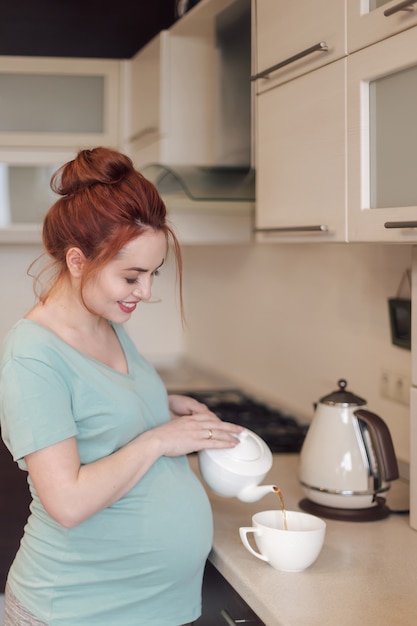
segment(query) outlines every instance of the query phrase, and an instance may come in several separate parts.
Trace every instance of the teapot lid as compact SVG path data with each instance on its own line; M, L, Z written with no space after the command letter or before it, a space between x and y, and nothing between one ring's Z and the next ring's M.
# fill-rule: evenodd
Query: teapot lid
M320 399L320 403L328 405L337 406L362 406L366 404L366 400L346 390L347 382L345 379L339 379L338 382L339 389L324 397Z
M266 443L255 433L246 429L236 436L240 441L239 445L234 448L218 449L207 449L199 453L208 456L217 464L227 470L243 476L252 476L269 470L272 464L272 454Z

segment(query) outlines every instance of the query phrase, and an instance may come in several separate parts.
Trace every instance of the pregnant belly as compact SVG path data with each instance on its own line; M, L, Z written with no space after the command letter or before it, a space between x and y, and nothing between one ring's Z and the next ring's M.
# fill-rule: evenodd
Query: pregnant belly
M115 575L115 569L120 567L123 577L129 570L129 577L146 570L147 576L165 577L169 581L175 572L176 577L190 577L204 562L211 548L213 531L211 508L204 489L184 458L172 459L162 458L140 482L136 487L117 503L79 527L78 551L81 558L92 551L102 566L108 563L110 576Z
M204 489L184 458L172 459L162 458L142 480L120 501L72 529L66 529L35 513L32 517L13 568L12 581L29 609L43 603L47 615L66 615L66 624L112 626L116 623L128 626L136 625L137 615L153 615L155 608L172 616L174 608L180 624L198 615L203 570L212 542L212 517L210 505ZM143 623L169 623L165 614L157 621L147 620ZM79 614L85 614L85 621L79 621ZM123 611L126 618L120 619Z

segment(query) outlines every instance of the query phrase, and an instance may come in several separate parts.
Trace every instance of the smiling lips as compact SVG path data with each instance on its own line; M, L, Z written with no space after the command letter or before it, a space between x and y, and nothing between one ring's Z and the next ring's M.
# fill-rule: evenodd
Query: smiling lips
M123 313L131 313L135 310L138 303L136 302L123 302L119 301L118 304Z

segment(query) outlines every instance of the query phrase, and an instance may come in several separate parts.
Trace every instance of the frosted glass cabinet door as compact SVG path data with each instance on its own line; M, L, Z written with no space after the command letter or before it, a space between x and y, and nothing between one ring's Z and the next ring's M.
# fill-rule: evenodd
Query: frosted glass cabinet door
M0 177L2 182L0 196L0 227L7 227L14 224L41 222L47 210L58 198L50 188L50 180L57 167L49 166L11 165L0 163Z
M347 17L348 53L352 52L409 28L417 24L417 0L347 0Z
M30 243L39 244L41 240L41 223L46 212L59 197L50 188L50 181L52 176L61 165L74 158L76 152L73 148L67 151L59 149L30 149L0 148L0 244L23 244Z
M415 174L417 159L417 127L415 121L417 102L417 28L413 28L348 56L348 88L348 221L349 241L378 241L417 242L417 179Z
M74 147L100 144L117 145L118 137L118 104L119 92L118 73L119 63L115 61L60 59L40 59L17 57L2 57L0 61L0 142L2 146L39 146Z

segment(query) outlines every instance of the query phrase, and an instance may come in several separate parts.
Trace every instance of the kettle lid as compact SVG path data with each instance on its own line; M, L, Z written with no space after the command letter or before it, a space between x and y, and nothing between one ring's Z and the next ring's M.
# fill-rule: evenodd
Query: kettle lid
M338 382L339 389L324 397L320 399L320 403L328 405L337 406L362 406L366 404L366 400L354 394L346 389L347 383L346 379L339 379Z

